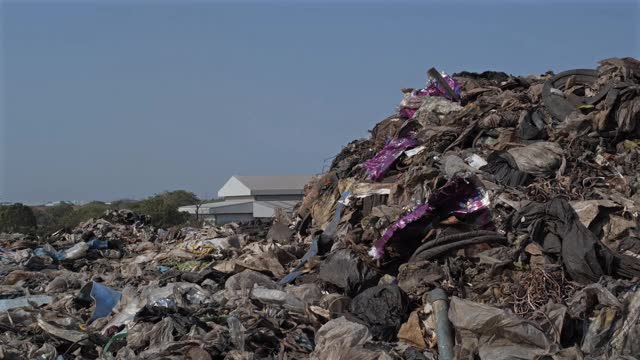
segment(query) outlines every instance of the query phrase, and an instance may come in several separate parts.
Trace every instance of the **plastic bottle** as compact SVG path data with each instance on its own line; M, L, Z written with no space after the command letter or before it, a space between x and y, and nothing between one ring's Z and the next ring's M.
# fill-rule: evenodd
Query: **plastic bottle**
M246 330L240 321L236 316L230 316L227 320L228 328L229 326L230 336L231 340L235 346L238 351L245 352L245 334Z
M58 260L72 260L81 258L85 256L89 248L88 244L84 242L79 242L72 247L62 252L61 257L62 258Z

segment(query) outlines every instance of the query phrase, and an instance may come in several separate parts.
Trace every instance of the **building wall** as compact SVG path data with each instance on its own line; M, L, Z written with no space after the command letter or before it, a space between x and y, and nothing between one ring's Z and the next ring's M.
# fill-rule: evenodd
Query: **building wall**
M254 206L253 212L253 216L258 218L258 217L262 218L273 217L275 212L273 208L266 206L263 205L259 203L255 203Z
M251 195L243 195L241 196L227 196L223 199L226 200L253 200L255 196Z
M200 214L198 217L198 219L204 221L208 223L215 224L215 215L207 214ZM192 218L195 219L195 215L192 215Z
M217 214L215 217L215 221L216 225L221 225L232 222L244 222L253 220L254 218L252 214Z
M303 195L299 194L301 195L257 195L255 196L255 200L260 201L289 201L302 200L303 196Z

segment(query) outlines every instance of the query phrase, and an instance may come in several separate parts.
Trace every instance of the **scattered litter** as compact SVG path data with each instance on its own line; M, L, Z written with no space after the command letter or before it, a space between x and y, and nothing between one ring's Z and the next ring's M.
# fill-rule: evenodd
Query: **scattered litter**
M67 359L95 358L114 359L415 359L630 359L640 354L640 222L640 104L640 62L630 58L602 60L598 69L577 69L554 74L514 76L499 72L445 74L430 68L424 89L405 89L397 112L371 128L371 136L345 145L325 174L311 180L295 213L274 220L191 228L155 229L148 216L124 210L107 212L103 216L38 239L19 234L0 234L0 358Z

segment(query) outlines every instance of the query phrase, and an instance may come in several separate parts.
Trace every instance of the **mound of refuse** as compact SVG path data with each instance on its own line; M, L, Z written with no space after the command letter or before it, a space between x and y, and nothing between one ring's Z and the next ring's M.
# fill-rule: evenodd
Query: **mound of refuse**
M328 171L314 178L305 188L305 196L292 215L279 213L275 220L199 228L153 229L145 216L125 211L106 214L69 232L60 231L45 239L28 239L15 235L0 236L0 359L154 359L636 359L640 350L640 290L640 177L640 62L631 58L602 60L597 69L581 69L531 76L514 76L499 72L444 74L430 68L424 89L404 89L396 113L375 125L369 137L351 142L336 156Z

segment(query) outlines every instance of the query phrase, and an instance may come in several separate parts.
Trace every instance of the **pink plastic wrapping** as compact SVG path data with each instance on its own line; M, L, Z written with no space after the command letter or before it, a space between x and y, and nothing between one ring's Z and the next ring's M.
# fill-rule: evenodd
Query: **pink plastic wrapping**
M375 181L380 180L391 166L402 153L405 150L415 147L418 143L417 141L411 138L397 138L392 140L379 152L371 159L365 162L363 166L368 172L368 176L370 180Z
M444 97L450 100L454 100L448 96L446 92L439 83L435 80L430 78L425 89L421 90L420 89L422 96L439 96ZM441 73L444 79L451 89L455 92L458 97L461 95L462 88L460 84L456 80L444 73Z
M450 100L453 100L447 94L440 84L435 80L430 78L425 88L423 89L414 90L411 94L405 96L399 107L399 115L403 118L412 118L421 105L424 97L429 96L435 96L444 97ZM461 95L462 87L456 80L442 72L443 77L447 83L459 97Z
M397 232L415 221L428 217L432 217L432 222L452 215L462 219L469 215L474 214L474 219L473 223L480 226L484 226L491 223L491 218L489 208L489 200L488 195L484 189L463 178L458 177L453 179L432 194L426 203L419 206L409 213L402 217L390 226L384 233L381 238L375 241L369 253L374 259L382 258L386 245Z

